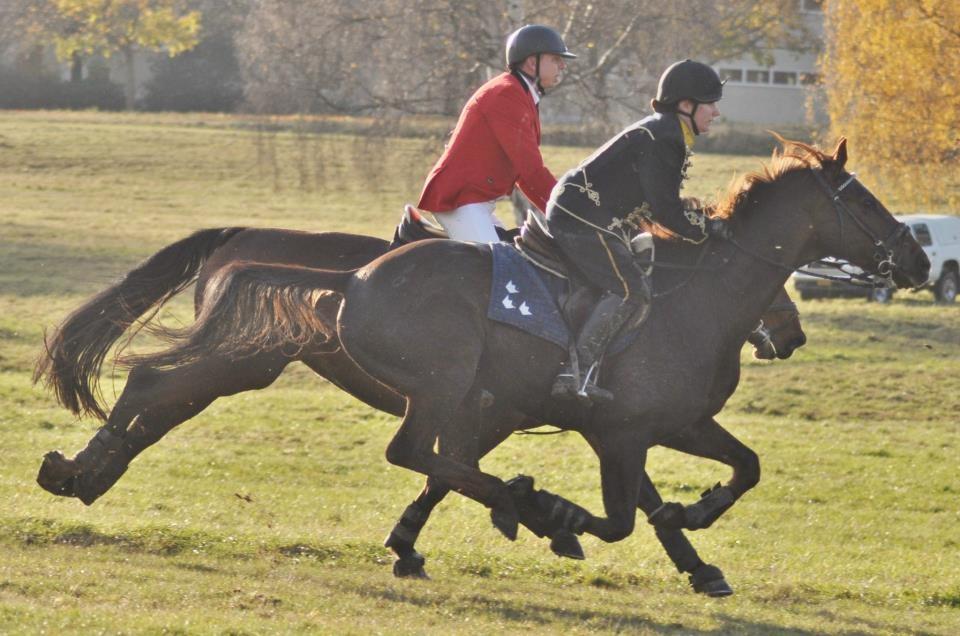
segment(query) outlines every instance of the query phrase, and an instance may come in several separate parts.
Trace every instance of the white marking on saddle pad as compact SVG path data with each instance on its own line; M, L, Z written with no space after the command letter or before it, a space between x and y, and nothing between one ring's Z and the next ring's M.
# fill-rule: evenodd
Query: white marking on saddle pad
M515 306L509 296L505 296L502 302L503 306L508 309L512 309L516 307Z
M514 284L512 280L508 281L505 287L508 293L511 294L518 293L518 289Z
M519 309L520 313L525 316L529 316L533 314L532 313L529 308L525 301L524 302L523 301L519 307Z

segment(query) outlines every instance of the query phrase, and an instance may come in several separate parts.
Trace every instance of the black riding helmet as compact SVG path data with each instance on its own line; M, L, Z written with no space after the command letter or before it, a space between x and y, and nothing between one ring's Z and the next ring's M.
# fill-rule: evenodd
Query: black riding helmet
M656 98L651 103L656 112L678 112L677 104L687 98L695 103L692 111L684 114L690 116L696 134L700 134L692 117L701 103L712 103L721 100L724 82L713 68L703 63L688 59L671 64L660 77Z
M564 58L572 59L578 57L568 50L559 33L552 28L541 25L525 25L509 35L506 42L505 55L507 66L514 72L518 72L518 66L531 55L536 55L536 75L534 79L541 94L544 92L539 79L540 58L541 54L554 54Z

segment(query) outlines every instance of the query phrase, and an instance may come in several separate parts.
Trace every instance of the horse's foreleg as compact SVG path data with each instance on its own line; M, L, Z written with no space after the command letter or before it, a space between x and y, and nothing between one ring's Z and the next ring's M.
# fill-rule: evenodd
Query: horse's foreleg
M709 527L745 493L759 482L760 476L759 458L755 453L718 424L713 418L706 418L664 442L664 446L686 453L718 461L728 465L733 469L733 477L724 485L718 484L703 493L700 500L693 504L686 506L676 503L667 503L651 515L651 521L654 525L695 530Z
M679 572L688 574L690 583L695 591L715 597L728 596L734 592L726 582L720 569L703 561L688 539L680 529L661 526L654 526L656 537ZM646 472L642 476L638 506L648 517L663 506L663 501Z
M252 357L240 365L226 360L211 358L183 367L161 371L140 367L131 371L126 385L107 422L79 453L70 460L57 451L46 454L36 481L44 488L54 494L79 498L83 503L90 505L110 488L123 475L132 459L180 423L194 417L218 397L269 385L279 374L289 360L279 353Z

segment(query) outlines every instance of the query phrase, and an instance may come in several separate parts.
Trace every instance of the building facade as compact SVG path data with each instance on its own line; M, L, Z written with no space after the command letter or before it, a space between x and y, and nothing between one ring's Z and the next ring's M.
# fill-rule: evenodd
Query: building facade
M733 122L780 125L803 125L820 124L826 122L826 112L819 84L818 58L823 38L823 23L822 0L799 0L810 38L818 44L813 51L803 52L774 48L766 50L773 62L770 66L761 66L751 55L715 63L715 68L726 82L722 107L724 119Z

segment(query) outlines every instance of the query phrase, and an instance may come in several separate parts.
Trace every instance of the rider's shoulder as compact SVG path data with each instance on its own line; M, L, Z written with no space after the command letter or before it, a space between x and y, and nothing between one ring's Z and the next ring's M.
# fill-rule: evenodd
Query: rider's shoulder
M530 100L517 77L509 73L503 73L490 80L480 87L474 95L474 99L482 105L494 107L497 102L511 101L523 104Z
M641 143L647 142L674 143L683 141L681 128L676 115L672 113L655 113L635 122L622 133L633 141Z

